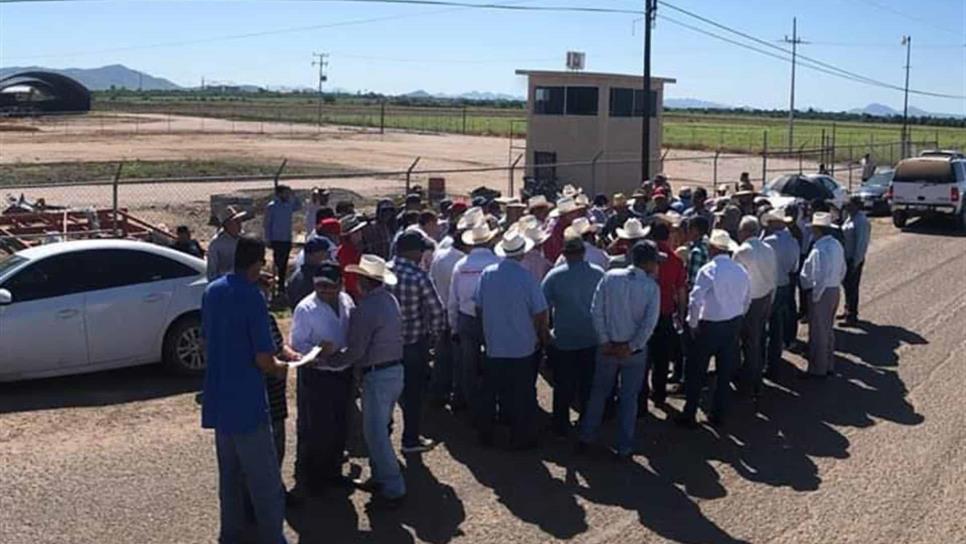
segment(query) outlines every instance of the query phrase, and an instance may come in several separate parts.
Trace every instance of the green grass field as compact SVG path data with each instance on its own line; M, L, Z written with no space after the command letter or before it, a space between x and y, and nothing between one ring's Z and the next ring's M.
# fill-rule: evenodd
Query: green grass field
M460 133L508 137L512 130L515 137L524 137L526 112L522 108L428 107L387 105L383 107L373 103L354 102L323 105L322 123L377 128L383 125L387 128L434 132ZM664 147L751 153L760 153L766 146L770 152L788 150L787 120L756 116L699 114L669 111L664 114ZM253 121L316 124L319 112L317 102L310 98L247 98L125 97L115 99L103 98L94 102L97 111L175 114ZM837 160L848 160L851 145L852 158L857 159L870 150L881 162L898 159L898 143L902 126L886 123L840 122L801 119L796 121L793 148L815 149L822 145L824 130L827 146L832 144L833 132ZM940 148L966 149L966 128L911 126L911 141L916 142L937 142Z

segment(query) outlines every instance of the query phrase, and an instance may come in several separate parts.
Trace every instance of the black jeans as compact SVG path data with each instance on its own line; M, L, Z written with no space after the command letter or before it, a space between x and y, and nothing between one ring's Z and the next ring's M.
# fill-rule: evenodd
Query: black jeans
M692 350L689 354L685 378L686 402L683 412L684 417L694 418L698 409L701 393L705 385L711 357L716 357L716 382L711 413L717 418L723 418L730 396L731 380L738 358L738 335L742 321L741 316L728 321L718 322L700 321Z
M276 274L278 279L275 290L279 293L283 293L285 289L287 274L289 257L292 249L292 242L272 241L270 245L273 251L273 259L276 270Z
M284 460L286 444L286 438L285 419L272 420L272 427L274 443L279 467L281 468Z
M420 434L420 427L425 394L430 374L429 361L428 339L424 338L416 342L403 346L404 388L399 401L403 414L404 425L402 439L403 447L418 445Z
M765 329L770 316L771 294L751 301L751 304L742 321L740 332L743 387L753 395L758 395L760 391L764 364L764 343Z
M768 330L765 340L766 368L770 371L774 371L781 362L784 348L787 342L786 328L788 324L789 315L792 311L790 304L794 297L792 293L794 288L790 285L777 287L768 322Z
M452 331L447 327L435 341L435 359L432 366L430 391L434 400L447 401L452 400L458 390L456 376L456 359L458 348L452 338Z
M555 431L561 433L568 432L571 426L569 410L575 406L580 416L584 414L590 393L595 365L596 346L574 350L564 350L556 348L548 350L553 372L554 387L553 392L553 408L552 423Z
M511 444L519 446L528 445L535 441L534 422L536 410L536 394L533 378L533 355L521 358L486 358L483 364L484 379L479 422L480 436L491 440L498 404L502 415L509 421L511 432Z
M305 444L300 448L302 455L302 476L310 490L316 491L325 486L327 480L340 476L342 472L342 462L347 436L347 413L351 398L353 377L351 369L334 372L305 368L302 373L302 389L300 393L306 398L302 404L306 411L304 428L300 429L299 444Z
M681 351L673 344L680 343L680 339L674 329L672 315L661 315L653 333L648 343L649 361L647 373L650 377L649 382L646 375L642 388L639 401L640 408L639 413L646 412L648 395L652 393L656 402L666 400L668 376L671 360L675 353Z
M847 317L851 319L858 319L858 310L860 286L864 262L857 265L849 263L843 285L845 293L845 312Z

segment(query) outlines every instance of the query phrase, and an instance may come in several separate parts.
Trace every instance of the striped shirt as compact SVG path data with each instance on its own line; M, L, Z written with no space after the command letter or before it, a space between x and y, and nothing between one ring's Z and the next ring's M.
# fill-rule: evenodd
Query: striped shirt
M283 378L278 378L269 374L265 375L266 390L268 398L270 415L272 421L278 421L286 419L288 414L287 409L287 380ZM270 315L269 319L272 337L276 347L276 354L280 353L284 345L284 339L275 317Z

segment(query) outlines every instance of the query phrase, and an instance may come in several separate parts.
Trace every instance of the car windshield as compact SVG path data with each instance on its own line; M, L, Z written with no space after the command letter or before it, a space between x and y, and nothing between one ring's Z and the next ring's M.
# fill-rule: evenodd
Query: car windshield
M884 187L889 185L891 183L893 176L893 171L886 172L881 172L874 175L864 182L863 185Z
M12 255L0 256L0 277L2 277L6 272L27 261L27 259L14 254L10 254Z

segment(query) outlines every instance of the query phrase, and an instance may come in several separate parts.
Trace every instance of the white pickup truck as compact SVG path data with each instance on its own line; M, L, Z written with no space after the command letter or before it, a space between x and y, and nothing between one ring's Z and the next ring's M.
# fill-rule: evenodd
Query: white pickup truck
M966 160L950 157L932 156L906 159L898 164L888 192L888 197L891 203L893 222L897 228L904 228L909 218L916 217L945 217L953 220L959 229L966 231L966 207L963 202L966 195Z

